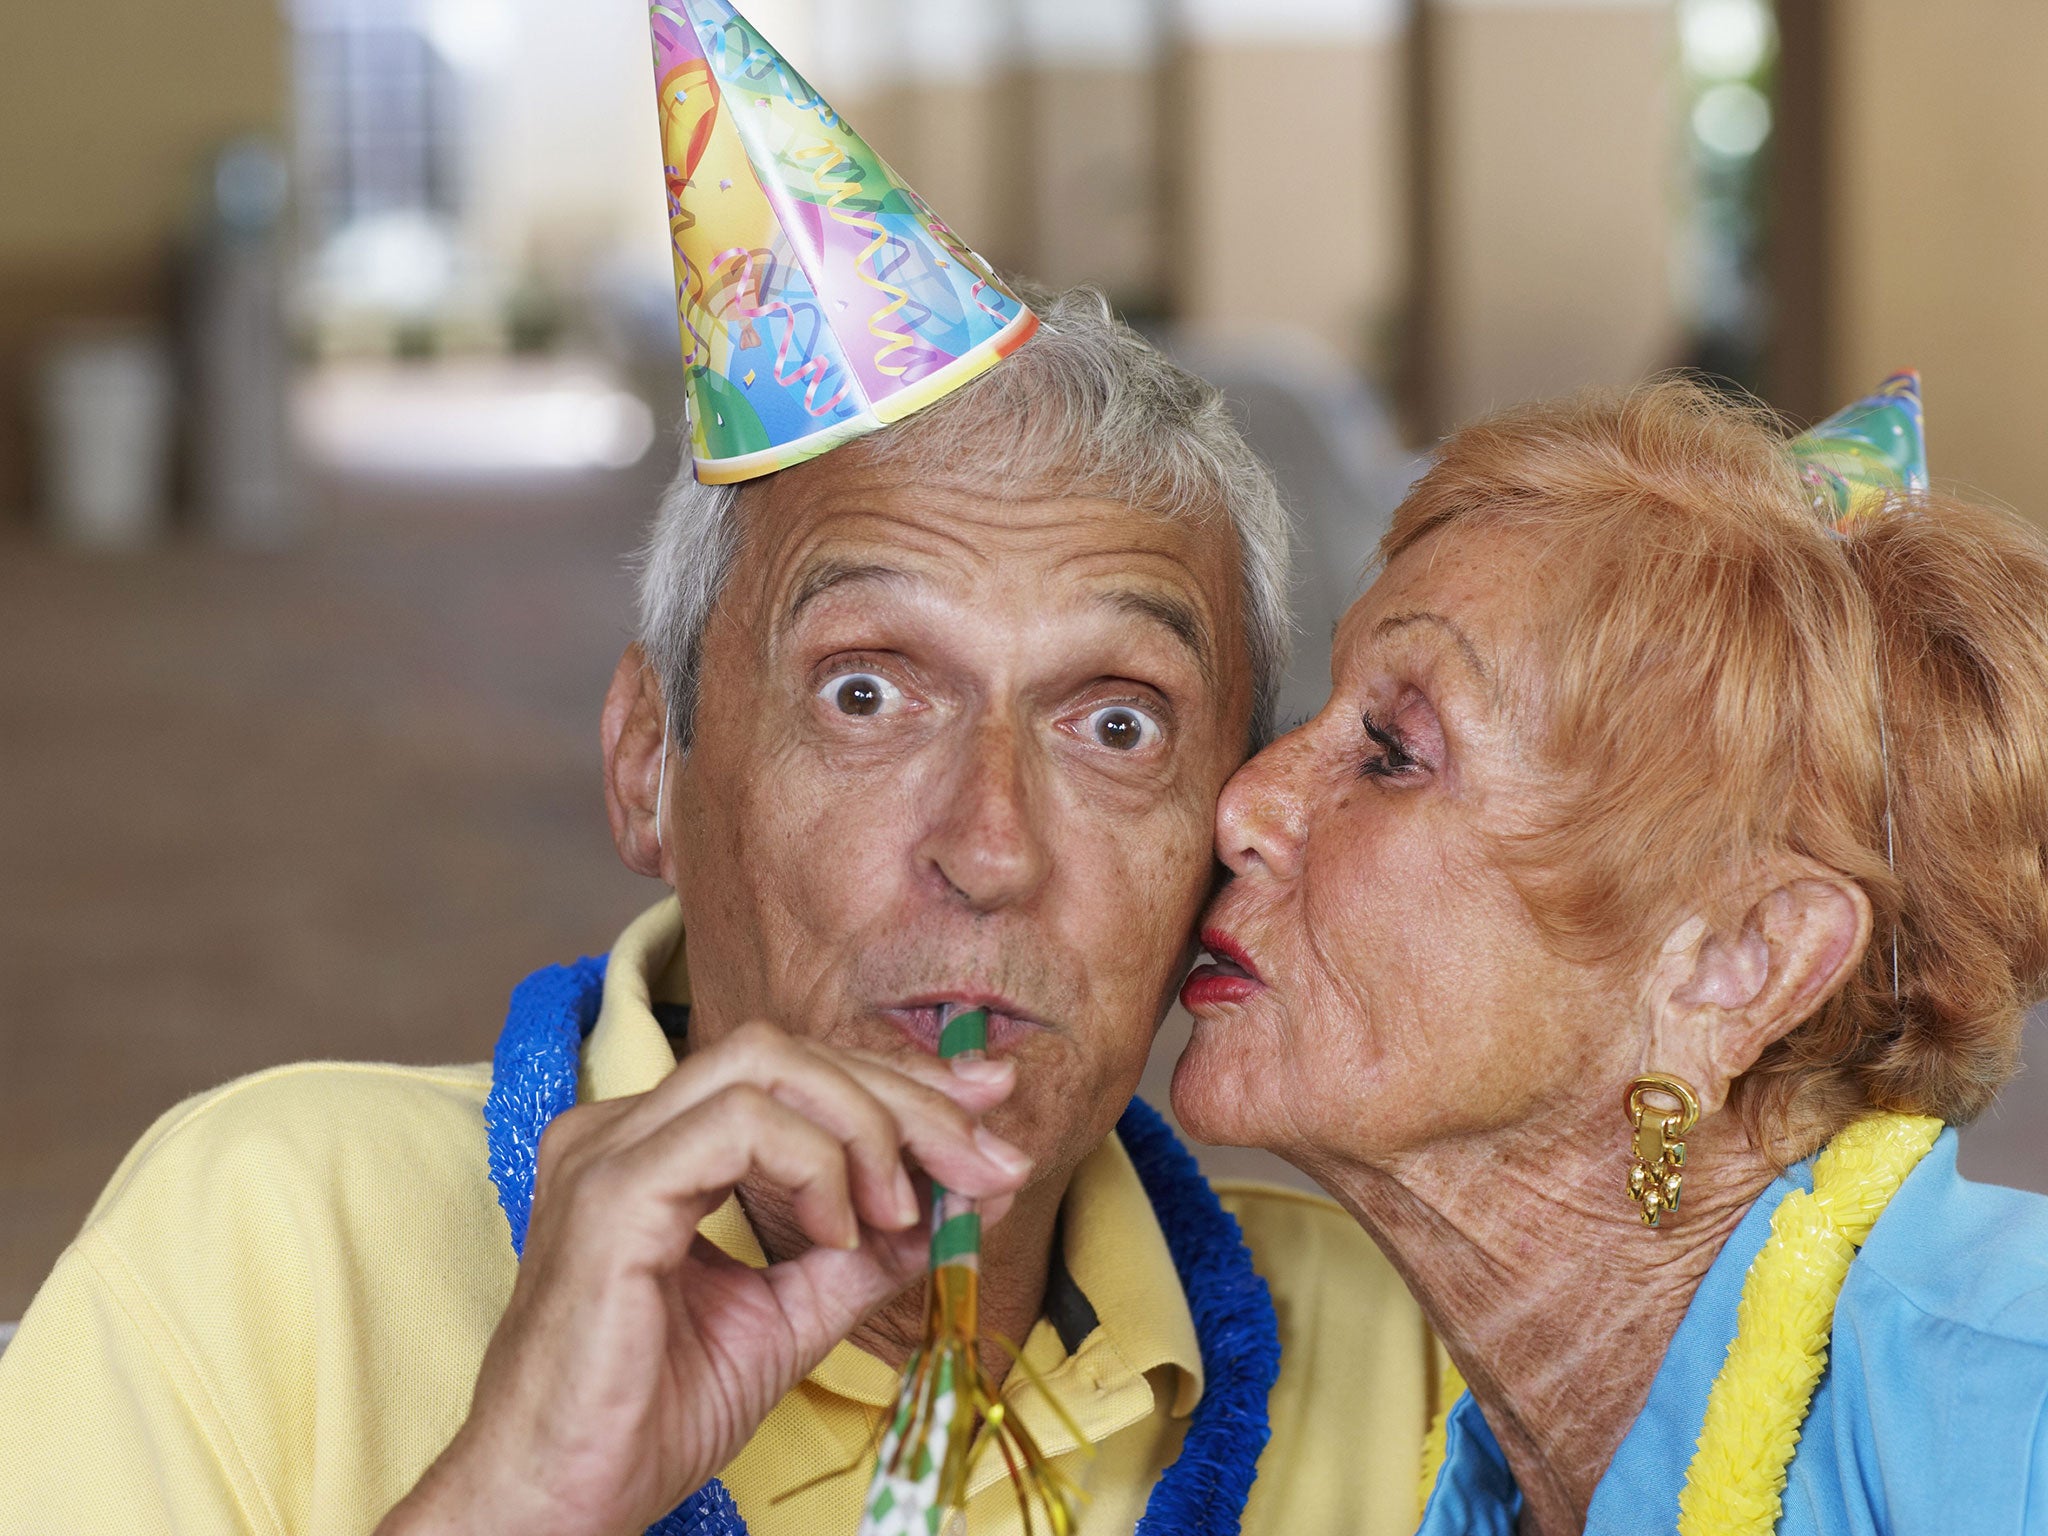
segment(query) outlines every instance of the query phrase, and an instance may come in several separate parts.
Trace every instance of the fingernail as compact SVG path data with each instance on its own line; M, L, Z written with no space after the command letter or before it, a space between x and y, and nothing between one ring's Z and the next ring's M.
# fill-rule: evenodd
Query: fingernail
M956 1058L950 1063L956 1076L971 1083L990 1084L1007 1079L1013 1072L1012 1064L1008 1060L985 1058Z
M915 1224L921 1213L919 1203L914 1186L906 1170L899 1164L896 1170L893 1204L895 1212L905 1226Z
M984 1126L976 1126L974 1138L977 1148L985 1157L1013 1176L1027 1171L1032 1165L1030 1157L1018 1147L996 1135Z

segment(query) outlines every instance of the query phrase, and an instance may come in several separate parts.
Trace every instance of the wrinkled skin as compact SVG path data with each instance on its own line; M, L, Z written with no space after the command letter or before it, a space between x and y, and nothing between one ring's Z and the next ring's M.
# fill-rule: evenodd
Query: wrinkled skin
M1095 499L993 501L969 487L899 485L856 460L822 475L827 462L780 477L747 513L748 543L709 633L695 748L672 766L667 870L683 904L692 976L702 978L691 1045L710 1044L747 1017L767 1017L811 1038L891 1055L910 1044L888 1008L933 995L1000 994L1039 1023L997 1035L996 1052L1018 1061L1019 1089L993 1120L1056 1178L1103 1138L1137 1078L1154 1029L1177 985L1208 878L1213 798L1242 755L1249 705L1233 540L1209 525L1168 521ZM836 678L880 678L887 698L875 715L846 715L828 695ZM1109 709L1137 711L1155 722L1137 746L1106 747L1090 727ZM1202 636L1193 647L1161 620L1176 609Z
M749 489L742 501L743 545L705 637L695 743L675 752L659 687L635 646L621 661L604 709L607 809L625 862L675 886L685 920L693 1002L687 1050L675 1074L650 1093L573 1109L544 1138L530 1240L510 1307L487 1352L469 1422L382 1531L603 1533L640 1530L729 1461L774 1404L843 1336L899 1364L921 1334L921 1207L906 1176L916 1168L988 1203L982 1313L985 1333L1022 1339L1039 1314L1057 1210L1075 1167L1114 1127L1192 951L1189 932L1211 883L1214 797L1244 752L1251 702L1234 537L1217 524L1166 520L1109 501L996 494L971 481L905 484L849 448ZM934 1059L936 1006L947 999L991 1007L991 1062L962 1073ZM736 1188L772 1262L760 1273L732 1263L694 1235L695 1224Z
M1531 577L1544 550L1526 532L1456 529L1432 535L1396 558L1344 619L1335 642L1333 697L1317 717L1264 751L1234 777L1217 806L1217 851L1234 876L1206 916L1206 942L1242 963L1199 968L1184 994L1198 1022L1174 1081L1173 1104L1189 1132L1204 1140L1268 1146L1312 1174L1353 1212L1401 1269L1481 1402L1526 1498L1525 1532L1575 1532L1701 1276L1774 1170L1726 1105L1731 1083L1842 984L1869 937L1869 902L1851 881L1793 857L1767 857L1723 891L1691 893L1656 953L1588 964L1553 951L1497 855L1502 843L1549 813L1577 764L1541 730L1545 583ZM1683 1215L1650 1234L1623 1193L1628 1138L1620 1100L1634 1077L1671 1072L1697 1087L1707 1115L1690 1137Z
M989 1218L999 1221L1029 1161L975 1126L975 1116L1005 1095L1013 1079L1003 1068L970 1081L931 1063L912 1074L828 1051L756 1022L737 1031L717 1049L690 1058L652 1092L578 1106L556 1119L541 1140L532 1225L512 1298L484 1356L468 1421L415 1489L380 1526L380 1536L428 1532L525 1533L552 1536L641 1531L726 1465L770 1409L866 1311L920 1272L926 1239L902 1158L907 1154L955 1187L987 1197ZM722 1254L694 1229L747 1176L787 1190L797 1226L812 1245L790 1260L758 1272Z
M643 672L615 754L614 781L631 774L626 847L677 886L695 989L690 1048L704 1049L749 1018L766 1018L810 1039L894 1059L930 1051L932 1019L903 1007L946 997L995 1001L991 1052L1018 1065L1018 1088L989 1124L1029 1153L1039 1170L1007 1226L1016 1250L991 1259L989 1307L1021 1338L1036 1315L1053 1219L1072 1169L1108 1134L1139 1079L1152 1037L1192 952L1188 937L1208 886L1213 798L1243 753L1250 705L1234 540L1224 529L1089 499L997 499L973 483L908 485L850 453L778 477L745 505L747 540L707 636L695 745L670 763L667 835L651 838L659 707ZM920 1328L914 1297L856 1337L888 1358L901 1358ZM779 1200L749 1189L747 1206L772 1254L797 1245ZM872 693L873 714L847 714L839 695L849 679Z

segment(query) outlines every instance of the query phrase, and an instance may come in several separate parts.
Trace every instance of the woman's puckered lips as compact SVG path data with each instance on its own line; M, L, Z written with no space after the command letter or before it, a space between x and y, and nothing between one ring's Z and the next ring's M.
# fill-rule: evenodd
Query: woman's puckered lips
M1183 1006L1196 1014L1209 1007L1245 1002L1266 988L1250 955L1234 937L1220 927L1210 926L1201 932L1200 941L1212 960L1195 968L1183 985L1180 995Z

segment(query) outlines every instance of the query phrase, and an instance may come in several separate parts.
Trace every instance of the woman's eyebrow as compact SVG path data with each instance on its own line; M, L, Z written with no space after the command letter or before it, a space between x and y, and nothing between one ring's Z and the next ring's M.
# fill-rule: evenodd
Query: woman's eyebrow
M1494 686L1493 673L1466 632L1448 617L1431 611L1409 611L1386 616L1375 625L1373 633L1376 639L1381 639L1410 626L1423 624L1441 629L1450 637L1465 662L1491 692Z

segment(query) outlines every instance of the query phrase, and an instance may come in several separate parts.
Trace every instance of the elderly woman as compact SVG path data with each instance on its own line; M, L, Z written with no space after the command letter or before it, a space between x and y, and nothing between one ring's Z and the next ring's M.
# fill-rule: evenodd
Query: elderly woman
M1448 1411L1440 1473L1425 1478L1424 1532L2048 1532L2048 1200L1960 1179L1953 1128L1981 1112L2013 1069L2024 1010L2048 984L2048 554L2009 519L1927 494L1899 496L1837 533L1764 423L1692 387L1665 382L1625 398L1514 411L1454 435L1394 517L1379 577L1340 626L1328 707L1240 770L1218 807L1218 851L1229 869L1184 996L1198 1023L1174 1082L1174 1106L1197 1137L1271 1147L1319 1179L1394 1258L1470 1390Z

